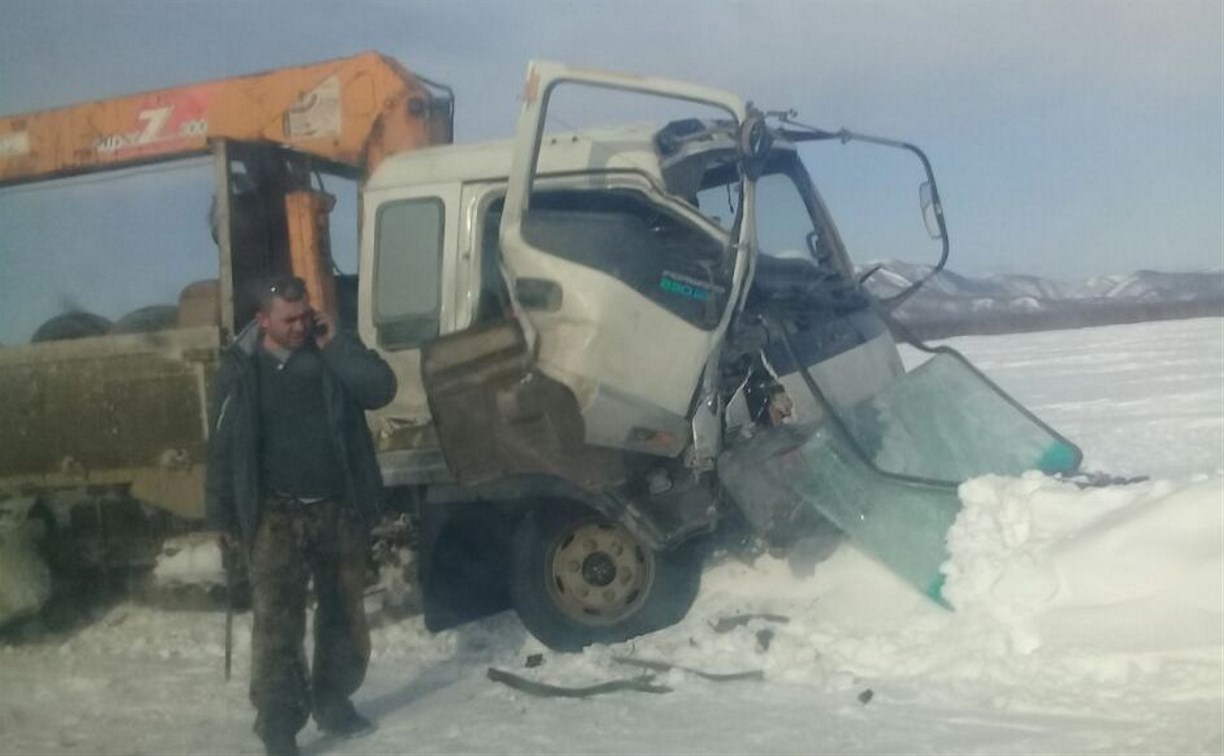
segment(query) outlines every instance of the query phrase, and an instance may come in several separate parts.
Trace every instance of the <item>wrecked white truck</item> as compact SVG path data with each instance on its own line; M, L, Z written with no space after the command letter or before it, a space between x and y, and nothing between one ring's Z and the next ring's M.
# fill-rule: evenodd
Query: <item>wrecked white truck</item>
M925 156L908 144L800 126L783 113L769 118L733 95L688 85L534 64L529 73L516 142L478 155L461 146L406 155L367 186L367 213L434 206L440 229L420 253L468 261L483 285L460 290L478 305L421 348L423 391L452 483L427 490L425 511L445 520L447 507L509 503L503 532L514 531L505 555L512 603L532 633L555 648L623 638L679 620L696 593L701 565L692 544L729 517L770 542L786 546L814 521L827 517L938 602L944 535L957 510L956 483L985 472L1071 472L1079 465L1079 450L1039 422L949 349L907 376L885 321L890 303L873 302L861 287L827 210L797 155L796 144L810 140L855 139L913 151L928 175L920 194L930 230L948 246L938 196ZM702 103L724 111L723 119L675 121L661 127L545 137L549 100L565 86L612 88ZM428 170L436 184L405 189ZM369 254L377 266L381 233ZM455 233L441 222L457 215Z
M733 94L683 83L589 71L536 61L529 69L514 142L426 147L386 157L363 183L359 266L348 323L395 368L400 392L390 406L369 415L392 508L411 523L427 624L435 630L511 605L534 636L558 650L620 640L671 624L685 615L698 590L707 535L737 529L784 548L821 518L830 521L938 602L944 536L957 511L956 484L984 473L1073 472L1081 461L1078 449L1036 419L949 349L931 350L932 359L906 374L890 329L889 306L867 295L795 146L807 141L858 140L914 151L925 170L922 211L947 255L947 236L930 165L912 145L799 125L787 114L764 114ZM711 108L717 117L558 134L545 128L556 93L569 87L633 93Z

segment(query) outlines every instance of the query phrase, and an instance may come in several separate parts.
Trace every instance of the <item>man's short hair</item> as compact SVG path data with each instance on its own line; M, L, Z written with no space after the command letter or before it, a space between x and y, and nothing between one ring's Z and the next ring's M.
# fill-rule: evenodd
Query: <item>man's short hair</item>
M266 314L270 311L273 299L278 298L288 302L297 302L306 297L307 293L305 282L300 277L289 275L277 275L268 279L259 291L258 302L260 311Z

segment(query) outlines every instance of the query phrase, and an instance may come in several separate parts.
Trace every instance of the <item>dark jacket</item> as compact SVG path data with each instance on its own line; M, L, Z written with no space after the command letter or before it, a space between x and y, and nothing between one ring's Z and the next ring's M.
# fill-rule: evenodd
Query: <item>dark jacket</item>
M205 489L207 523L211 529L241 534L248 543L253 538L258 521L261 496L259 445L258 375L255 359L263 333L254 322L242 331L231 347L224 352L214 384L209 416L209 440ZM364 412L389 404L396 392L396 379L390 367L375 351L367 349L356 336L338 331L321 353L325 366L323 381L329 426L341 455L346 481L346 506L367 528L373 526L381 515L382 479Z

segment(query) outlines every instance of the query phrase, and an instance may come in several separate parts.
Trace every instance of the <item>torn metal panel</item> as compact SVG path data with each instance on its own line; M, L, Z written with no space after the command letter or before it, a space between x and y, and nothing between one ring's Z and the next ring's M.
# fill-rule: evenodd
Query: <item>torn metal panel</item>
M585 444L583 419L574 395L565 386L531 369L531 359L518 321L508 320L484 325L438 339L422 348L422 374L439 438L448 463L458 483L472 485L516 475L538 473L558 476L590 489L601 488L624 480L621 453Z

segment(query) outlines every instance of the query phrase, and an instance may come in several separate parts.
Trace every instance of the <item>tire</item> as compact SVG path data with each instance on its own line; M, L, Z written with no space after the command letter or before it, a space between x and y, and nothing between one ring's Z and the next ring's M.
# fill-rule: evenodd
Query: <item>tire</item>
M574 505L545 505L532 510L517 527L513 548L512 600L521 621L536 638L556 651L578 651L590 643L615 643L675 624L686 615L700 587L702 563L699 552L692 544L667 552L656 552L638 540L625 527L592 510Z
M115 322L110 332L117 334L135 334L148 333L176 328L178 316L178 307L173 305L152 305L143 307L128 313Z
M106 334L112 326L112 322L101 316L85 312L73 311L52 317L41 325L36 331L31 340L32 343L39 343L99 336Z

